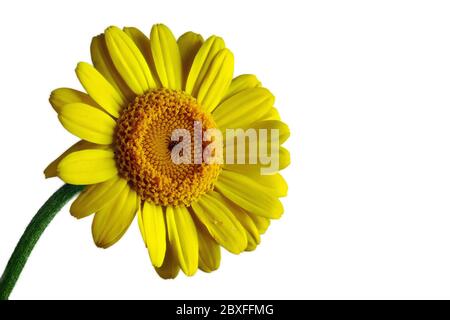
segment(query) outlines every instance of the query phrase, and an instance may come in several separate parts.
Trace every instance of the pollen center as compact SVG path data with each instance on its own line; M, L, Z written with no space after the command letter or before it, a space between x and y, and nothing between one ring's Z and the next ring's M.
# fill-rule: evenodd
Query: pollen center
M201 148L195 148L196 131L194 123L201 127L202 132L215 127L215 123L210 115L202 111L200 106L194 98L181 91L161 88L153 90L138 97L124 109L118 120L115 142L116 146L115 155L120 176L128 181L129 185L140 195L141 199L165 206L189 205L203 194L213 189L216 180L222 167L218 164L208 164L203 161L194 161L194 159L202 159L202 150L205 146L205 142L200 142ZM172 142L172 134L180 129L192 139L188 150L182 149L180 153L189 152L191 156L183 159L192 159L182 163L174 162L172 152L180 150L177 146L182 140ZM187 154L178 154L183 157Z

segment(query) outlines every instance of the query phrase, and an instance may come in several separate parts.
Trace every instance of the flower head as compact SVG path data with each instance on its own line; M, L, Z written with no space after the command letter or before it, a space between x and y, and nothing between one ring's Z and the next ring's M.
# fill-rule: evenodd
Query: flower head
M70 212L79 219L95 213L92 228L93 237L97 246L105 248L117 242L127 230L136 215L144 242L156 271L162 278L175 278L180 269L187 275L193 275L199 268L207 273L217 269L220 262L220 247L236 254L256 248L271 219L278 219L284 210L278 198L287 195L287 185L278 172L289 164L289 152L280 146L289 137L289 129L280 119L274 104L274 96L252 75L243 75L233 78L234 56L220 37L212 36L205 40L199 35L189 31L177 39L165 25L153 25L149 38L138 29L110 27L102 34L93 38L91 45L92 65L81 61L76 68L76 73L86 93L67 88L53 90L50 100L62 125L70 132L81 139L48 166L45 172L46 177L58 176L67 183L87 186L73 203ZM271 175L264 174L269 168Z

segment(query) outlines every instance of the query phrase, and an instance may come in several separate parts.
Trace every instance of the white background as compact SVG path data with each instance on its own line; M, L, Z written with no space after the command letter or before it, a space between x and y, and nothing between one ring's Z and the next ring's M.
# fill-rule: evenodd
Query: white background
M78 221L70 216L67 207L59 214L38 243L11 297L16 299L35 298L101 298L189 299L204 298L262 299L291 298L450 298L450 7L447 1L150 1L79 1L2 1L0 5L0 109L1 169L0 236L0 270L4 267L23 230L41 204L62 184L58 179L45 180L42 172L46 165L76 140L62 128L47 100L51 89L62 86L80 88L73 71L78 60L89 61L89 39L110 25L136 26L148 33L152 24L163 21L177 36L188 30L222 36L235 55L236 73L255 73L277 97L276 104L292 132L288 145L292 156L292 166L284 172L290 187L283 218L273 223L257 251L236 256L224 252L220 271L188 278L181 274L175 281L161 280L153 270L135 223L120 242L108 250L96 249L90 235L91 217Z

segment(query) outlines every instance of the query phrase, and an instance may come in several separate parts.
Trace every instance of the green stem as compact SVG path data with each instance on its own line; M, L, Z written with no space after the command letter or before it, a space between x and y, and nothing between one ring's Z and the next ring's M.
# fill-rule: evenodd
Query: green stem
M46 228L51 221L67 202L82 190L85 186L78 186L67 184L65 184L50 197L39 210L26 228L13 253L10 258L2 276L0 279L0 300L7 300L15 285L25 264L35 245Z

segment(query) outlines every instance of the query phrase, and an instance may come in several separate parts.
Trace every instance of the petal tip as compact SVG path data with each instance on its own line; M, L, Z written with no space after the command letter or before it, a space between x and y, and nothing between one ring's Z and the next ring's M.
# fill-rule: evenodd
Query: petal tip
M164 23L157 23L152 25L152 29L155 28L155 29L158 28L165 28L169 29L168 28Z
M104 32L105 34L107 33L121 31L120 28L114 25L110 25L112 26L107 27Z
M82 72L88 68L92 66L88 63L83 61L79 61L81 62L78 62L75 68L75 71L77 75L78 76L80 72Z

